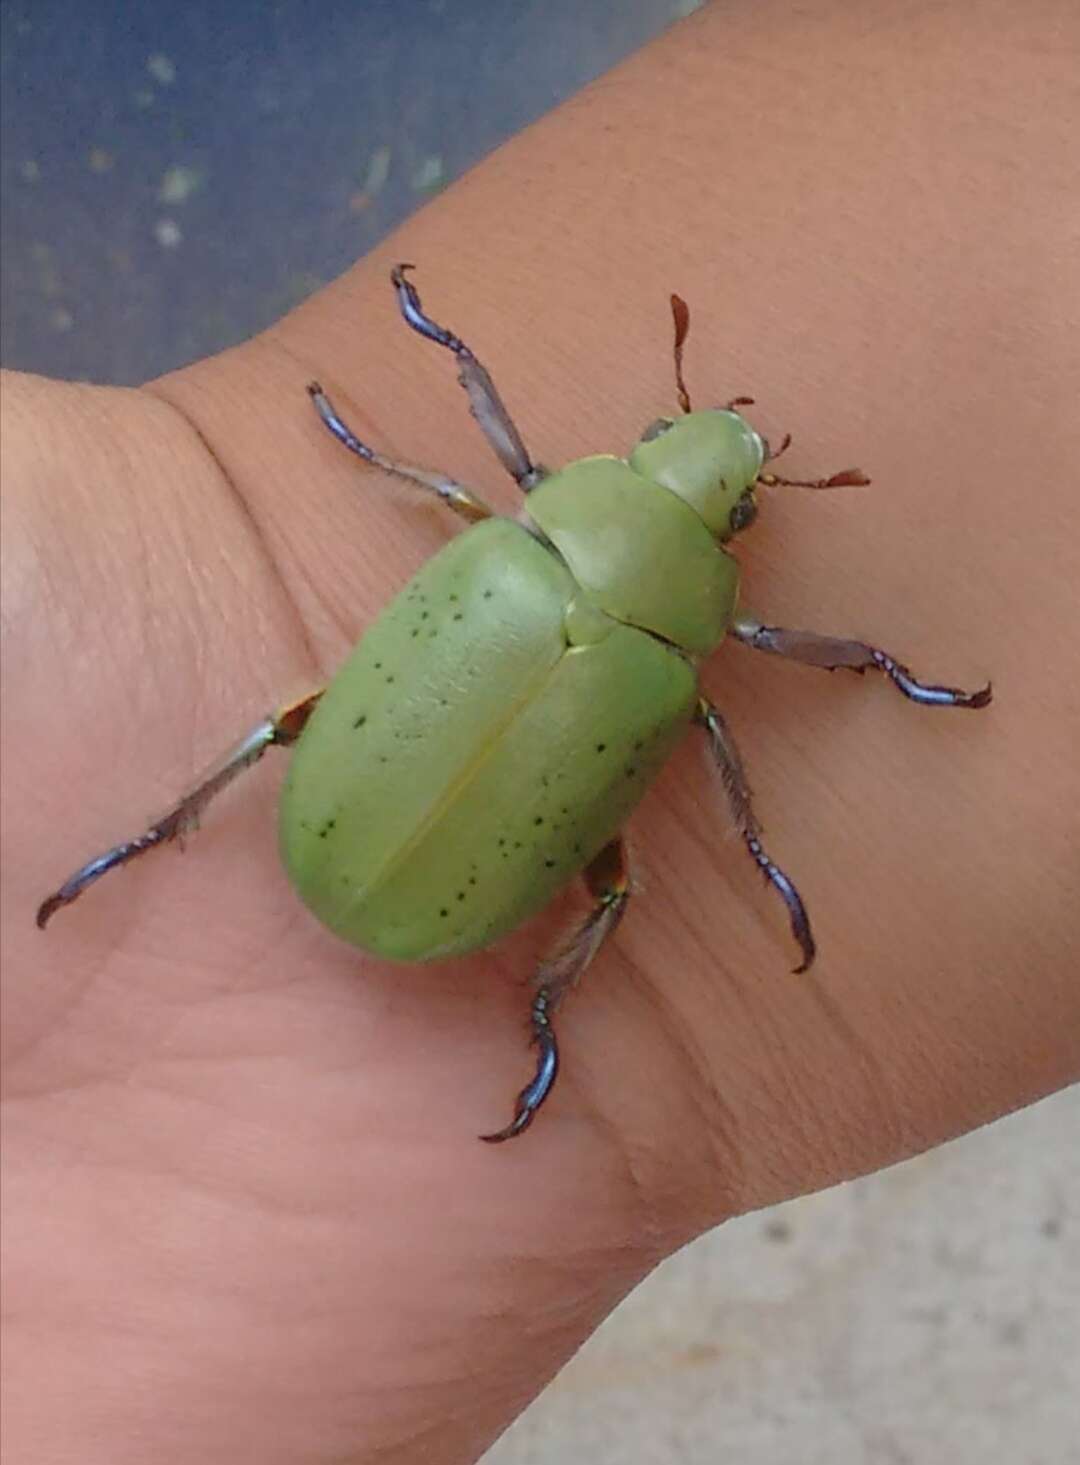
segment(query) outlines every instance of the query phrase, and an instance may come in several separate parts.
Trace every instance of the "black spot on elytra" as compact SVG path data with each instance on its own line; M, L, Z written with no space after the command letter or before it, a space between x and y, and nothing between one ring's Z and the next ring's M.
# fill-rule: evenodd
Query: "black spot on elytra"
M596 753L601 754L606 751L607 746L606 743L601 742L596 745Z
M545 859L545 867L550 869L555 867L556 861L553 859L547 858L549 859Z
M449 915L449 910L446 908L440 908L440 918L447 918Z
M490 589L483 591L483 597L486 601L493 597L493 593Z
M359 714L354 720L352 725L354 729L358 729L364 726L367 720L366 714Z

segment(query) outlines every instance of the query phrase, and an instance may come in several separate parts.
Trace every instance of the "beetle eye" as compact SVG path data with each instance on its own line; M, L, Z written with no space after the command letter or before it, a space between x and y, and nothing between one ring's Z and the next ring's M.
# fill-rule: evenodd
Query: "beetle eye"
M669 418L659 418L652 422L641 435L640 442L646 443L654 440L670 430L674 424L674 420Z
M757 517L757 505L751 490L747 490L737 501L732 509L730 517L730 530L732 534L737 533L749 526Z

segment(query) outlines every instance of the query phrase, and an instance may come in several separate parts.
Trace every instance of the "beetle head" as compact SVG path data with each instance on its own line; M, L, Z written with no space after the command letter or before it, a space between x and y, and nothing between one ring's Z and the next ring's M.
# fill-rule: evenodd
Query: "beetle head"
M634 470L669 489L695 509L711 532L721 543L749 525L756 515L754 489L767 454L762 438L740 414L729 409L694 410L678 419L660 419L649 427L628 458Z

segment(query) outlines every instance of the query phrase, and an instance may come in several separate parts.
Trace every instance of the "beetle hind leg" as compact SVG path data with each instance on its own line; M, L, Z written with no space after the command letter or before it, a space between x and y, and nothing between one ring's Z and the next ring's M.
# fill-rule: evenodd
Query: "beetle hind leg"
M536 976L536 990L530 1013L533 1042L538 1051L536 1071L532 1080L518 1093L513 1121L500 1131L480 1137L487 1143L500 1143L524 1132L550 1093L559 1071L559 1050L552 1020L555 1010L620 923L628 904L631 888L624 840L620 836L607 845L585 870L585 881L596 902L590 913L539 966Z
M320 690L262 721L212 766L203 775L165 814L142 833L118 844L87 862L41 903L36 914L36 925L43 930L57 910L73 902L91 885L111 870L128 863L160 845L181 839L196 829L202 812L214 797L242 772L253 765L271 746L288 746L296 741L322 694Z

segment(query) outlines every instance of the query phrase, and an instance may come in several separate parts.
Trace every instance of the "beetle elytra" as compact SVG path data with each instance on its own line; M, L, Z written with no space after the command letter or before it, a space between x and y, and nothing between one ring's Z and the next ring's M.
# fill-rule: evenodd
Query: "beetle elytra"
M192 830L210 799L273 745L294 749L280 804L280 845L289 878L313 913L342 939L392 960L421 962L486 947L540 909L571 878L582 873L594 902L590 913L538 967L530 1011L538 1063L505 1128L483 1138L497 1142L524 1132L552 1089L560 1062L553 1020L561 1001L620 923L632 893L621 829L676 743L694 723L703 731L744 846L784 904L805 972L816 954L809 918L793 882L764 850L737 746L719 710L699 692L697 665L729 634L748 647L828 669L881 670L906 697L922 705L982 708L992 699L989 685L973 693L921 683L891 655L865 642L770 626L738 607L739 571L727 543L754 520L759 484L828 488L869 482L857 469L812 482L777 477L768 445L738 410L745 397L714 409L692 411L680 368L689 317L684 303L673 295L676 385L682 417L654 422L626 458L596 455L550 473L533 462L487 371L465 344L426 315L404 264L390 276L407 325L454 355L474 415L496 455L527 497L519 520L496 516L473 490L438 472L391 460L356 438L317 383L308 389L325 428L359 458L438 497L471 525L428 562L374 622L328 687L261 721L150 828L81 866L37 911L39 927L109 870Z

